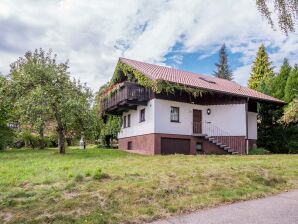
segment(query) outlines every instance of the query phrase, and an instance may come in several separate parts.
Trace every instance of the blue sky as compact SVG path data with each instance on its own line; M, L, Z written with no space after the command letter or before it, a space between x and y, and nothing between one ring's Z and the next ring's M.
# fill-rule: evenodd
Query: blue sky
M298 37L296 32L286 36L278 30L274 31L261 16L256 7L255 1L241 0L209 0L151 0L149 5L149 0L115 0L111 1L101 0L57 0L51 1L43 0L39 1L31 0L0 0L0 74L9 74L9 64L16 60L26 52L37 48L52 49L58 56L58 61L65 61L69 59L71 76L77 78L86 83L95 91L111 78L119 56L146 62L169 66L198 73L212 74L218 59L218 51L221 45L225 42L229 56L229 62L234 74L234 81L246 86L250 73L251 66L255 58L258 47L263 43L268 51L270 58L277 70L286 56L292 65L298 62Z
M184 52L178 53L174 51L165 55L166 61L165 59L165 63L169 66L179 69L190 71L201 74L212 75L216 69L215 63L218 63L219 57L218 52L213 53L210 55L206 56L205 57L203 52L198 51L190 53L182 53ZM242 65L241 61L239 59L243 55L240 53L233 53L227 49L226 48L227 55L228 53L228 58L230 69L235 70ZM176 48L180 45L178 44L173 48Z

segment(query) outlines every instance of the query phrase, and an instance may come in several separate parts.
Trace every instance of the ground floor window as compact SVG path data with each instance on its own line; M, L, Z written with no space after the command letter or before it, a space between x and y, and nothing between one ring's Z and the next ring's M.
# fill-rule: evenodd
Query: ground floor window
M127 149L130 150L132 150L132 141L128 141Z
M203 147L202 143L198 142L197 144L196 142L196 153L198 154L202 154L203 152Z

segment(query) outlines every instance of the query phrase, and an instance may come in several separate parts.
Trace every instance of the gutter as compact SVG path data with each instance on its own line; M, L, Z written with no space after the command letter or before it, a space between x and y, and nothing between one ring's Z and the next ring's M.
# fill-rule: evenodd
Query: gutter
M245 141L246 153L248 156L249 150L249 146L248 131L248 106L249 98L248 96L247 101L245 104L246 121L246 136Z

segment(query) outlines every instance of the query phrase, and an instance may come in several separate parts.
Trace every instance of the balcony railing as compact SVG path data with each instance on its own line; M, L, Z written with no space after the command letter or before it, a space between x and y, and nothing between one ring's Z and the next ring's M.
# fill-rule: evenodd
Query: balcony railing
M150 99L152 92L151 90L137 84L129 82L124 82L119 88L119 89L112 93L111 96L105 98L102 102L102 108L104 112L119 112L124 109L129 109L129 107L139 105L146 105L147 103Z

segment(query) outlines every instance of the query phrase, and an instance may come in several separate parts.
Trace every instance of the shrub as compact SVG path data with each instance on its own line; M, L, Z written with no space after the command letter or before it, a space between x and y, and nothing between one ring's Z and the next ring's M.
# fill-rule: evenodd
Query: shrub
M90 177L91 176L91 172L89 171L85 171L85 175L86 177Z
M249 150L249 154L252 155L259 155L270 154L270 152L264 148L253 148Z
M102 170L103 169L99 168L97 169L96 169L95 173L94 171L93 179L98 180L100 180L102 177L102 173L103 175Z
M74 179L76 182L82 182L84 178L82 174L77 174Z

